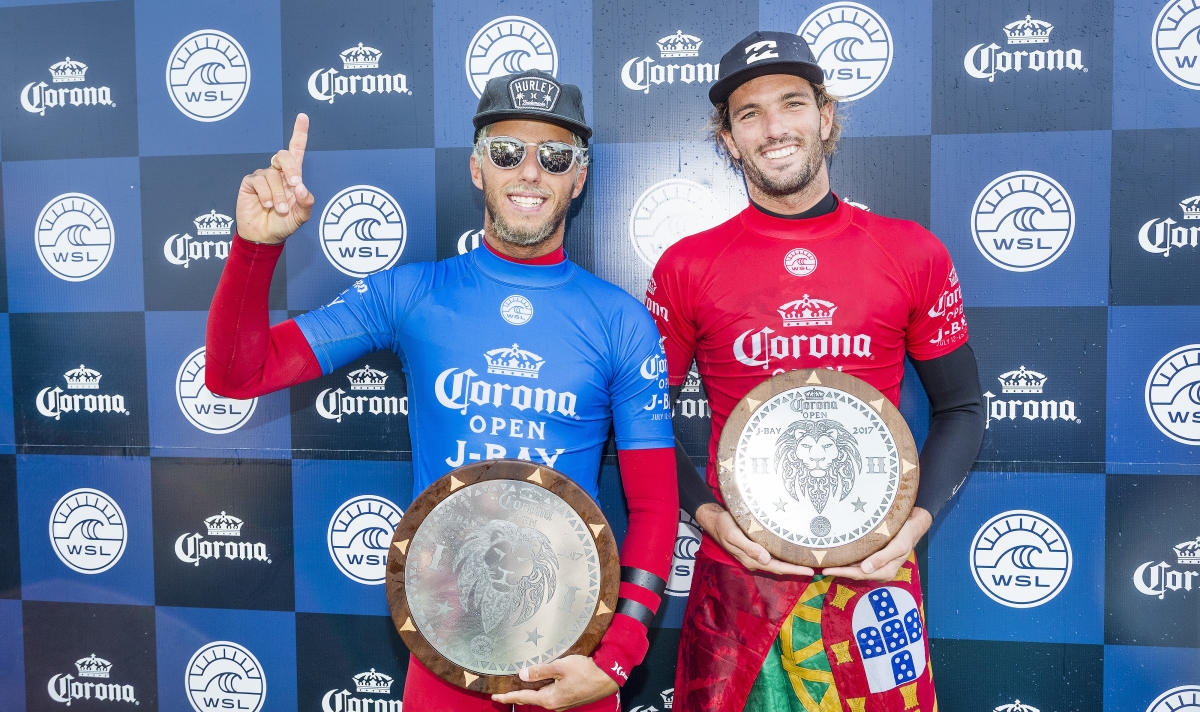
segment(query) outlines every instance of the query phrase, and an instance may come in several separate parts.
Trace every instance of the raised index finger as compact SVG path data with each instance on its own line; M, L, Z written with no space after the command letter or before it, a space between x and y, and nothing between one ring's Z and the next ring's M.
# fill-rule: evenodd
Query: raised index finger
M303 159L306 148L308 138L309 118L305 113L299 113L296 118L294 125L293 133L289 143L288 151L296 158L297 163L301 163Z

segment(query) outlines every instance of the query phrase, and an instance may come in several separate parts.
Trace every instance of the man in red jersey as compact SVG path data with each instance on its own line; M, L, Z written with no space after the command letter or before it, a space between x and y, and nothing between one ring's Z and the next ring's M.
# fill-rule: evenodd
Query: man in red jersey
M657 262L646 297L663 335L673 390L681 386L694 359L713 409L706 484L681 454L681 504L693 513L704 532L682 630L674 700L674 710L935 711L936 706L914 549L939 511L963 483L978 452L985 423L975 358L969 345L957 275L944 245L919 225L858 210L831 193L827 164L840 134L836 103L823 86L824 76L805 40L791 33L754 32L722 56L719 80L711 88L713 140L744 177L751 205L728 222L675 243ZM749 390L774 374L801 368L836 368L866 381L898 405L905 356L910 357L931 401L931 427L920 456L921 484L910 518L886 547L854 565L814 570L778 560L743 534L720 500L714 456L729 412ZM815 325L784 325L783 312L816 303L831 316ZM869 644L883 629L888 640Z

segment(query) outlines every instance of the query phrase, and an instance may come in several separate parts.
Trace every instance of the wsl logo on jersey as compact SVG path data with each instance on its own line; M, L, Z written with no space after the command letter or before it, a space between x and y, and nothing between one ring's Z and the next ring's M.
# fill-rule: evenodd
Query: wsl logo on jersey
M318 394L315 406L317 412L321 417L340 423L344 416L391 416L408 414L408 397L384 394L389 376L386 372L365 365L347 374L349 392L341 388L325 388Z
M1149 374L1145 388L1145 404L1152 421L1162 434L1176 441L1189 445L1200 445L1200 369L1196 368L1200 360L1200 344L1191 344L1176 349L1162 357Z
M1078 424L1082 421L1076 416L1076 403L1072 400L1056 400L1043 397L1047 376L1022 365L1017 369L1001 374L997 379L1001 385L1001 398L989 391L984 393L987 413L986 427L990 428L990 422L1007 420L1046 421L1064 421Z
M862 4L851 2L836 2L821 7L807 17L796 32L809 43L825 76L825 83L830 92L844 101L851 101L865 97L879 87L886 77L893 60L894 44L888 25L876 11Z
M1065 252L1072 238L1075 225L1075 211L1070 197L1060 184L1048 176L1032 171L1016 171L999 176L981 191L972 209L972 234L977 248L988 261L1005 270L1017 272L1035 271L1051 264Z
M212 393L205 384L205 364L206 352L204 347L200 347L187 356L181 365L176 378L176 396L178 406L190 424L207 433L221 435L236 431L249 421L256 407L258 399L242 400L222 397Z
M396 199L382 189L368 185L355 185L342 190L327 203L322 213L319 224L321 246L328 261L341 272L352 277L361 277L391 267L399 261L405 247L407 230L405 216Z
M973 78L994 82L997 73L1030 71L1034 72L1051 71L1074 71L1087 72L1080 49L1043 49L1049 43L1054 27L1051 23L1027 15L1024 19L1011 22L1003 27L1008 49L1003 49L994 42L975 45L968 50L963 61L965 71Z
M1171 0L1164 5L1154 24L1151 41L1155 59L1160 70L1174 83L1187 89L1200 90L1200 35L1196 32L1200 22L1200 6L1192 0Z
M344 688L340 690L331 689L324 694L321 703L321 712L352 712L356 710L387 712L401 712L402 704L400 700L384 698L391 695L391 689L394 681L393 677L372 668L368 671L362 672L353 676L355 694Z
M1065 586L1070 576L1073 558L1069 542L1063 531L1053 520L1037 512L1022 510L1012 510L994 516L977 531L971 546L971 571L977 585L988 597L1005 606L1015 608L1027 608L1039 606L1053 599Z
M128 538L127 522L121 509L115 500L102 491L90 488L81 488L70 491L61 497L52 509L49 524L49 534L53 550L63 564L75 571L84 574L99 574L113 567L122 557Z
M897 587L884 587L869 592L865 598L860 597L853 609L852 620L854 639L860 653L864 671L872 693L884 692L915 681L926 669L927 663L924 639L925 631L915 599L908 591Z
M194 653L185 668L186 693L190 704L195 712L211 712L215 710L235 710L239 712L260 712L266 699L267 683L263 667L251 651L236 642L224 641L214 641L200 648Z
M701 534L697 522L686 512L681 509L670 573L665 588L665 594L676 597L685 597L689 594L692 583L696 555L701 543Z
M808 357L817 358L872 358L871 339L867 334L828 333L782 333L768 326L744 331L733 343L734 356L741 364L766 370L795 368L779 362L794 361ZM811 329L834 326L834 313L838 307L833 302L804 294L802 298L781 305L778 309L781 327Z
M192 220L196 236L187 233L171 235L163 244L163 255L168 263L188 269L192 260L226 260L229 253L234 219L213 209L207 214L201 215Z
M1146 252L1168 258L1173 250L1187 248L1196 249L1200 242L1200 223L1192 222L1183 227L1173 218L1155 218L1143 224L1138 233L1138 244ZM1184 221L1200 221L1200 194L1185 199L1179 203Z
M308 93L314 100L334 103L336 97L348 95L385 95L390 94L413 95L407 84L407 76L402 73L390 74L378 71L383 52L377 48L366 46L361 42L355 47L349 48L339 53L343 73L333 67L318 69L311 74L307 83Z
M502 318L508 323L517 326L526 324L533 318L534 312L533 306L529 299L521 295L510 295L501 302L499 311Z
M488 81L492 78L530 70L541 70L553 76L557 75L558 53L552 38L546 30L533 20L519 16L505 16L493 20L479 29L468 45L465 61L465 68L467 80L477 98L481 96Z
M629 234L636 252L646 266L653 267L666 249L685 236L711 228L722 221L722 217L715 208L717 201L709 189L695 182L684 179L673 178L656 183L644 191L636 200L630 215Z
M92 653L88 656L75 661L76 673L61 673L53 675L47 683L47 691L51 700L69 707L73 704L91 700L108 703L120 702L140 706L134 685L111 680L113 663Z
M648 94L652 86L671 85L678 83L686 85L707 85L716 81L719 71L718 64L697 61L703 40L698 37L678 31L656 40L658 59L648 56L631 58L624 63L621 70L621 80L624 87L632 91Z
M250 66L244 48L231 36L216 29L202 29L194 32L181 39L169 55L166 71L166 82L170 98L178 110L191 119L202 122L215 122L229 117L241 106L249 91L251 75Z
M255 561L270 565L271 559L264 543L242 540L244 521L223 511L204 519L205 533L195 532L181 534L176 540L174 548L177 558L184 563L198 567L202 561L220 560Z
M80 61L67 57L62 61L50 65L51 84L41 81L27 83L20 93L20 101L22 108L28 112L44 116L47 109L56 109L64 107L89 107L96 106L115 107L109 86L89 86L85 84L88 65Z
M1141 594L1163 600L1166 595L1177 595L1181 592L1200 590L1200 536L1195 539L1178 544L1173 547L1174 562L1148 560L1138 566L1133 573L1132 578L1135 589Z
M343 503L334 514L329 523L327 531L327 545L330 556L339 570L351 580L367 585L379 585L385 582L386 563L391 537L403 514L402 510L385 498L372 495L360 495Z
M39 413L45 417L61 420L62 414L112 414L129 415L123 395L100 393L101 372L81 364L78 368L69 370L64 374L67 390L57 387L46 387L40 390L36 399L36 406Z
M43 265L51 274L65 281L78 282L89 280L99 274L107 266L115 247L115 233L111 218L102 204L93 197L80 193L64 193L52 199L42 209L35 224L35 233L38 256Z
M810 275L817 269L818 263L816 255L806 248L795 248L786 253L784 260L784 267L786 271L794 276L803 277Z
M1154 700L1146 710L1146 712L1193 712L1200 709L1200 685L1183 685L1166 691Z

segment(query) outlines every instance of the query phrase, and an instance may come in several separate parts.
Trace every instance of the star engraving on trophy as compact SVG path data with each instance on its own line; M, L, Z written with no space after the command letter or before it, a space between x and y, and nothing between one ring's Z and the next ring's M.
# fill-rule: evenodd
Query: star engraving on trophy
M782 512L786 511L787 507L787 502L783 498L779 498L774 502L774 506L777 512Z
M433 606L433 610L436 615L440 616L444 616L448 614L451 610L451 606L444 600Z
M852 503L855 512L865 512L866 502L860 498Z
M527 633L527 642L534 643L532 644L537 645L543 636L539 634L535 626L535 628L528 632Z

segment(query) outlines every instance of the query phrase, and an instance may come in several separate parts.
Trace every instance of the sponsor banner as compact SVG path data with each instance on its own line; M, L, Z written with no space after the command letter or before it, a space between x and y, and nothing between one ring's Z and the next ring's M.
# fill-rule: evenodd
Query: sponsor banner
M1109 645L1105 647L1104 709L1158 712L1187 711L1200 705L1200 650L1174 647L1122 646ZM1139 670L1139 675L1127 674L1132 670Z
M433 145L433 56L432 4L406 4L401 11L387 0L347 3L331 0L315 2L281 1L282 33L293 41L284 43L282 59L283 115L286 123L299 111L310 115L309 147L318 150L331 150L426 147Z
M974 306L1103 306L1108 299L1109 161L1111 144L1108 132L1057 132L1049 133L966 136L934 136L932 146L932 230L948 246L961 279L965 303ZM1062 155L1089 157L1088 161L1064 161Z
M1101 710L1104 675L1104 647L1097 645L948 640L938 640L931 644L933 669L937 682L938 701L941 708L985 712L1044 712Z
M470 170L471 148L440 148L435 151L436 194L437 198L436 259L443 259L468 252L481 244L483 239L484 205L483 192L473 185Z
M931 636L943 638L1027 642L1099 644L1103 643L1104 541L1098 533L1103 527L1104 479L1097 474L1055 474L1020 472L974 472L959 493L956 505L943 516L929 542L927 580L930 589L940 592L927 602Z
M226 398L210 392L204 382L206 359L204 346L205 312L148 312L146 316L147 378L150 394L150 435L156 454L196 457L218 457L229 456L263 458L287 456L290 440L286 393L275 393L248 400ZM270 317L273 324L283 320L282 314L272 312Z
M388 611L383 588L387 551L391 536L404 510L412 500L412 467L410 462L311 460L294 459L292 464L293 478L296 578L296 611L386 616Z
M0 540L0 599L19 599L21 594L20 539L18 530ZM16 473L15 458L11 455L0 455L0 521L18 522Z
M400 710L409 655L390 617L311 614L301 613L296 615L296 625L298 696L300 708L330 712L357 710Z
M1200 307L1114 307L1110 309L1110 344L1107 368L1107 402L1108 422L1106 456L1110 470L1131 473L1200 474L1200 460L1196 457L1200 444L1200 377L1195 366L1200 357L1200 340L1193 325L1200 319Z
M1177 147L1200 141L1200 130L1174 132L1152 131L1116 131L1113 135L1113 176L1141 175L1142 179L1114 192L1112 200L1110 245L1112 270L1110 303L1125 305L1155 305L1200 304L1200 295L1186 287L1200 270L1200 169Z
M155 622L158 644L159 699L161 709L198 711L224 709L252 712L275 709L298 709L296 695L296 640L294 614L289 612L249 611L160 606L155 607Z
M622 688L620 695L623 709L629 712L657 712L673 709L675 668L679 641L679 630L672 628L654 628L649 631L650 646L643 663L633 669L626 684Z
M4 694L14 700L21 701L25 700L24 672L25 668L22 619L22 603L18 601L0 600L0 689L4 690Z
M249 472L237 469L232 461L191 458L153 458L151 464L153 496L156 603L163 605L227 608L289 610L293 609L293 560L290 462L273 460L256 461ZM180 496L181 488L186 488L187 496Z
M153 582L147 574L152 568L149 462L144 458L47 455L18 455L17 461L22 590L23 599L67 602L152 604L154 600Z
M1115 0L1116 17L1121 18L1114 28L1112 55L1123 59L1114 66L1114 95L1121 98L1112 104L1113 129L1200 128L1200 119L1193 110L1200 87L1200 45L1193 30L1200 9L1187 0Z

